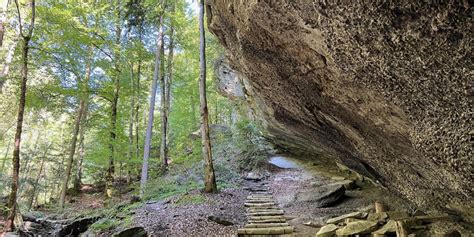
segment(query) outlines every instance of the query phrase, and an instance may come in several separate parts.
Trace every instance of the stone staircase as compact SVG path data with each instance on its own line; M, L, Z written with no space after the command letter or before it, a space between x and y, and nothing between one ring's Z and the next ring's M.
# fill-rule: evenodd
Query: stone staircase
M248 219L248 223L242 228L238 229L238 236L248 236L271 235L275 236L292 234L295 228L287 223L288 218L284 216L284 211L277 206L273 198L272 193L265 182L255 181L250 183L249 187L245 187L245 189L249 190L251 194L247 198L245 205L247 207Z

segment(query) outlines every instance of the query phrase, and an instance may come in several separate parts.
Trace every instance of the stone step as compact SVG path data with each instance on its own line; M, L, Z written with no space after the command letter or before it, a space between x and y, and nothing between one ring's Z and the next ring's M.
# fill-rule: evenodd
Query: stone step
M249 213L262 212L267 212L280 211L280 209L276 208L253 208L248 210Z
M252 195L260 195L258 194L265 195L271 195L274 193L270 191L254 191L253 190Z
M246 203L244 204L246 208L247 207L274 207L276 204L273 202L270 202L266 203Z
M294 229L294 227L288 226L284 226L282 227L277 227L257 228L246 228L238 229L238 234L257 235L274 235L289 234L293 233Z
M249 220L278 220L282 219L285 220L287 219L283 216L275 216L268 215L264 216L251 216L250 215Z
M280 227L289 226L289 224L287 223L258 223L254 224L247 224L246 223L245 228L261 228L276 227Z
M268 211L254 212L250 212L250 216L280 216L284 215L284 212L282 210L278 210L276 211Z
M284 218L280 219L266 220L249 220L250 225L251 224L272 223L286 223L286 219Z
M246 203L274 203L274 200L272 199L262 199L260 200L256 199L252 199L250 200L246 200Z
M253 194L255 195L251 195L246 198L273 198L273 196L269 194Z

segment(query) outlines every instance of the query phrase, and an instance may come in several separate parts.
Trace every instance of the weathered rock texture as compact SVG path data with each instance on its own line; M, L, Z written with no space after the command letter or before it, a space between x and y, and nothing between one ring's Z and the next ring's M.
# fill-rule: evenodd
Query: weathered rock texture
M341 2L300 0L207 0L208 26L226 49L231 66L246 77L266 119L268 129L280 142L293 151L304 149L317 156L332 158L359 172L376 180L420 206L439 209L447 207L460 210L459 206L472 206L473 188L473 114L472 45L473 41L472 10L468 1L452 1L448 3L426 3L422 1L375 1L365 4L360 1L345 1Z

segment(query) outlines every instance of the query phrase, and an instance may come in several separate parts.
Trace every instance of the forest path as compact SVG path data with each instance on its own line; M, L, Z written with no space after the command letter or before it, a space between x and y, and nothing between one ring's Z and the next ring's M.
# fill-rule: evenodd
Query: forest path
M358 181L354 183L352 188L348 189L333 202L323 206L316 204L328 187L340 187L342 182L352 181L342 177L337 168L329 168L323 164L319 164L314 160L295 159L290 157L275 156L270 158L268 163L260 174L251 173L245 174L242 186L224 189L216 194L209 194L203 193L199 190L193 190L184 195L180 195L158 202L150 202L137 209L134 218L135 225L144 227L151 236L206 236L210 234L220 236L234 236L241 232L243 236L261 232L247 231L251 228L256 229L271 228L276 230L265 229L269 235L280 235L275 233L293 233L284 235L299 236L314 236L326 219L373 206L374 199L382 196L379 191Z
M276 203L268 186L268 182L258 180L255 180L248 182L248 186L243 188L250 191L250 195L246 198L245 207L247 208L248 218L248 223L242 228L238 229L238 235L241 236L268 235L280 235L293 233L294 228L287 223L287 217L284 216L284 211L279 208Z

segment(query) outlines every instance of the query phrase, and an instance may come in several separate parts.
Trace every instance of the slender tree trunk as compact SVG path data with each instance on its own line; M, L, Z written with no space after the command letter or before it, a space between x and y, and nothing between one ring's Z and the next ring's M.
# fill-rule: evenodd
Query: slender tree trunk
M218 115L219 115L218 108L218 98L216 95L215 99L216 97L215 102L215 117L214 124L219 124Z
M212 157L211 146L209 132L209 128L208 111L206 93L206 76L205 41L204 16L204 0L200 0L199 28L200 30L200 79L199 83L200 99L201 126L202 144L202 150L203 156L205 163L205 192L209 193L213 193L217 192L217 189L214 171Z
M85 132L87 123L87 119L89 107L89 83L91 75L92 68L93 52L92 47L89 47L89 55L88 62L86 66L86 77L83 89L82 98L84 101L84 106L83 113L81 117L80 129L79 136L79 147L78 152L79 156L76 163L76 172L74 177L73 188L75 193L80 193L81 184L82 176L82 166L85 154L85 147L84 143L85 137Z
M160 106L161 128L161 133L160 156L164 169L166 170L168 165L167 154L166 140L167 138L167 124L166 97L166 93L167 81L164 68L164 49L163 49L161 53L162 53L161 68L160 87L161 85L160 96L161 94ZM162 43L160 43L164 46L164 37L162 37Z
M115 168L114 161L115 151L116 135L117 113L118 104L120 88L120 73L119 64L120 54L117 50L115 53L115 68L116 74L114 82L115 86L114 87L114 95L112 100L111 111L110 137L109 146L110 151L108 168L106 178L106 197L112 197L113 191L113 185ZM116 44L120 45L121 32L122 30L120 25L121 17L120 10L118 13L119 22L116 26ZM120 1L118 1L118 6L120 5Z
M190 96L190 103L192 114L193 129L198 123L197 115L196 110L196 101L194 97L195 96Z
M171 95L171 88L173 63L174 45L174 29L172 25L170 25L169 44L168 49L169 47L168 57L167 72L164 78L162 85L162 112L161 116L162 120L161 140L160 153L160 157L162 157L164 166L167 167L168 163L168 146L169 124L169 117L170 109L171 101L170 103ZM172 13L174 10L174 3L172 3Z
M3 173L4 172L4 168L6 163L6 161L8 158L8 154L10 150L11 141L8 142L10 143L8 143L6 152L4 156L4 158L2 162L2 166L0 170L0 173Z
M137 101L135 109L135 157L137 161L140 156L140 152L139 133L139 128L140 118L139 114L140 110L140 87L141 67L141 60L138 61L137 71L136 88L135 92L136 96L136 101ZM140 170L138 166L135 167L139 169L138 170L137 174L141 173L139 172Z
M127 167L127 183L130 183L131 181L132 166L132 162L134 154L134 138L133 133L134 127L134 123L135 117L134 119L135 101L135 86L133 68L133 63L131 64L130 75L132 94L130 104L130 108L129 129L129 150L128 155L129 161Z
M86 123L88 111L88 103L86 103L84 110L84 114L83 116L79 134L79 143L78 156L79 154L76 164L76 172L74 177L73 188L73 189L76 194L80 193L81 189L82 179L82 166L85 155L85 146L84 142L85 136Z
M28 35L23 35L21 23L19 26L20 34L22 37L23 42L22 49L22 56L21 77L20 96L19 107L17 117L17 124L15 136L14 141L14 147L12 161L13 166L12 177L12 181L11 192L9 197L8 206L10 212L7 217L4 230L9 232L15 228L14 223L14 219L17 213L17 196L19 181L20 157L20 148L24 116L26 100L26 96L28 75L28 62L29 44L33 33L35 18L35 0L31 0L30 5L31 5L32 13L31 22L28 31ZM17 0L15 2L19 12L19 5Z
M80 140L83 142L85 117L88 105L88 85L90 80L91 74L92 48L93 47L89 46L85 77L83 81L79 81L79 105L73 131L69 153L66 168L65 175L62 180L61 192L60 196L59 207L61 211L64 206L68 183L70 179L71 174L72 166L74 162L74 156L76 151L77 141L79 131L81 131Z
M158 25L159 29L159 32L157 40L157 48L155 56L155 62L153 79L150 94L150 101L146 133L145 138L144 151L142 167L141 175L140 190L140 195L143 196L143 192L147 181L148 173L148 161L150 153L152 132L153 128L154 114L155 103L156 99L156 95L158 80L160 76L161 59L163 47L162 41L163 35L163 29L161 25L163 21L163 14L160 15L160 21Z
M85 101L81 98L80 103L77 112L76 118L73 131L70 147L69 153L67 161L66 168L64 176L62 180L61 191L59 205L60 210L62 210L64 206L65 199L67 190L67 187L69 180L72 168L73 160L76 149L78 135L82 117L84 113L85 105Z
M140 89L141 69L142 63L141 59L141 55L139 55L138 63L137 68L137 73L135 93L136 97L135 118L135 157L138 161L140 155L139 131L140 117L139 115L140 111L140 106L141 102L140 98L140 93L141 87ZM142 37L143 27L141 24L139 27L138 37L140 42L142 42ZM137 174L140 174L140 170L139 166L133 166L138 169L137 170Z
M28 210L31 210L34 200L36 196L36 190L39 183L40 177L41 179L41 173L42 175L45 159L46 157L49 149L49 145L48 147L46 147L44 154L43 154L39 170L33 186L32 189L31 193L29 193L30 198L28 206Z

